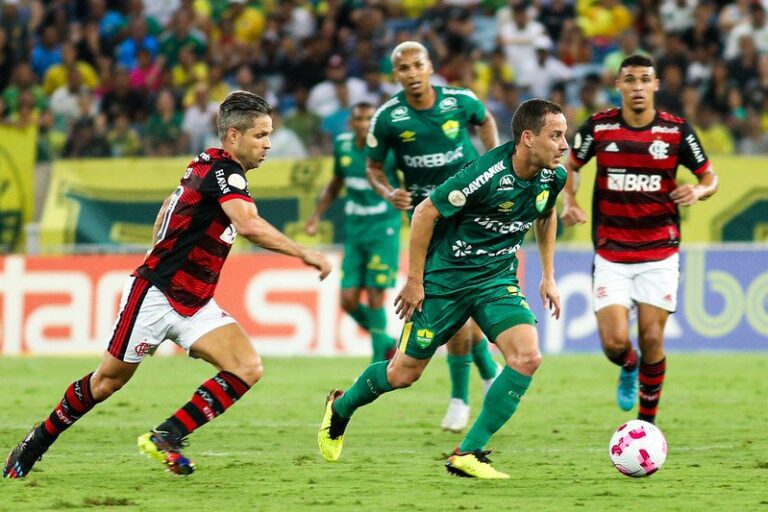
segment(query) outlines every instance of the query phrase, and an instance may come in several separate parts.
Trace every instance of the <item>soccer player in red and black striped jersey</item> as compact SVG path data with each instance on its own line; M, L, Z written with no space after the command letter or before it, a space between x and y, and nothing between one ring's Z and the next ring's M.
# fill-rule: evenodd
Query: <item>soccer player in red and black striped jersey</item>
M621 368L617 393L617 403L625 412L633 409L640 393L638 418L654 423L665 374L664 329L669 314L675 311L679 278L680 206L689 206L714 194L717 188L717 177L695 132L686 120L657 110L654 103L654 93L660 88L653 61L647 56L631 55L621 63L616 86L622 97L622 106L595 114L577 131L566 166L570 175L565 189L562 219L567 226L586 222L587 217L576 201L579 168L596 156L597 169L592 208L592 236L596 254L593 269L593 303L603 350L609 360ZM639 355L629 339L629 314L633 305L637 309ZM678 184L676 179L678 164L687 167L697 179L698 184Z
M141 361L166 339L174 341L192 356L209 362L220 371L200 385L188 402L153 430L137 438L140 451L158 460L175 474L191 474L196 466L180 452L186 436L225 411L247 392L263 375L261 359L237 322L217 305L213 297L223 264L238 233L260 247L298 258L318 270L322 280L330 273L330 264L324 255L298 245L260 217L248 189L245 173L263 163L270 147L269 135L272 131L271 108L259 95L237 90L226 97L219 108L217 126L223 148L206 150L190 163L177 188L163 204L155 222L154 246L126 284L110 341L98 368L70 385L59 403L42 423L33 428L8 456L3 471L4 478L24 478L60 434L99 403L108 398L130 380Z

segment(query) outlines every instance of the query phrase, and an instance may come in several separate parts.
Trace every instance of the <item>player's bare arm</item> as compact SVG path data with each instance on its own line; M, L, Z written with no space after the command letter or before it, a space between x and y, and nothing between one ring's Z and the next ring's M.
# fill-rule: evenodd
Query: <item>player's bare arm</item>
M153 225L152 246L157 242L157 239L163 219L170 203L171 196L168 196L163 202L159 210Z
M692 205L698 201L703 201L709 198L717 191L718 185L718 177L715 171L710 169L699 176L697 185L686 184L680 185L669 194L676 204L683 206L688 206Z
M334 176L324 189L319 199L313 212L310 216L305 225L305 231L310 235L315 235L317 232L317 227L322 216L328 209L333 202L338 196L343 186L343 182L342 178L338 176Z
M320 271L320 280L326 279L331 270L331 265L323 254L317 251L307 249L289 238L264 219L259 216L255 204L249 201L238 199L233 199L222 204L222 208L231 221L238 233L246 237L249 241L266 249L299 258L307 265L314 267Z
M396 208L400 210L408 210L412 208L412 200L410 194L405 190L398 187L394 187L390 184L385 172L383 163L368 159L366 169L366 174L371 185L377 193Z
M542 279L540 285L540 294L545 308L552 310L552 316L559 319L561 308L560 297L556 285L554 273L554 257L557 223L557 217L555 209L553 208L546 212L534 222L534 232L540 256L542 271Z
M576 193L578 189L580 180L579 169L568 157L564 165L567 171L567 180L562 192L563 202L563 210L561 217L564 224L569 227L578 224L586 223L587 219L586 214L579 205L576 199Z
M433 235L435 221L441 216L430 199L428 198L416 207L412 218L409 248L409 270L406 284L395 299L396 314L402 319L407 321L417 308L420 312L424 298L423 277L427 251Z
M497 126L495 119L490 112L487 112L485 120L477 126L477 132L486 150L492 149L498 146L500 142L499 140Z

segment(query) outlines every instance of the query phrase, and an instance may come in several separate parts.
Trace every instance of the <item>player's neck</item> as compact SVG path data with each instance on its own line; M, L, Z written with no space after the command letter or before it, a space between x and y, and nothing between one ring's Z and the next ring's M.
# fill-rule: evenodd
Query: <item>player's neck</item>
M528 158L522 154L523 152L518 148L512 156L512 165L514 173L520 178L526 181L533 179L540 170L541 168L531 164Z
M358 149L364 149L366 145L366 138L365 136L359 137L356 135L354 139L355 145Z
M417 96L407 93L405 94L406 100L410 106L418 110L424 110L432 108L436 99L436 92L432 85L430 85L425 93Z
M627 125L633 128L638 128L646 126L652 122L656 116L656 112L655 108L650 108L638 113L626 108L622 108L622 118Z

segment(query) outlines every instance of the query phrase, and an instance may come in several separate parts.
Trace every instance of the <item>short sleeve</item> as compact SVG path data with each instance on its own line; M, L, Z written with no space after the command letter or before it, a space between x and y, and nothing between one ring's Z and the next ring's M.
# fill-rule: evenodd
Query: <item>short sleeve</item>
M475 125L479 125L486 121L487 111L485 106L482 101L478 99L472 91L466 90L467 94L464 97L463 103L470 122Z
M679 153L679 163L691 170L694 175L699 176L709 170L711 166L710 162L699 139L692 126L686 121L683 125L681 130L682 134Z
M450 178L437 187L430 195L430 199L436 208L443 217L451 217L466 207L482 200L489 190L491 180L486 180L483 184L475 183L479 173L475 161L467 165Z
M205 195L216 200L220 203L233 199L241 199L252 202L248 187L248 183L242 168L233 162L227 161L215 161L201 187L201 192Z
M569 153L569 159L579 168L589 161L595 154L594 123L591 117L579 128L574 137L572 147Z
M367 156L372 160L376 162L384 162L390 148L389 145L387 131L387 123L385 119L385 114L384 110L380 108L375 114L370 127L366 140Z

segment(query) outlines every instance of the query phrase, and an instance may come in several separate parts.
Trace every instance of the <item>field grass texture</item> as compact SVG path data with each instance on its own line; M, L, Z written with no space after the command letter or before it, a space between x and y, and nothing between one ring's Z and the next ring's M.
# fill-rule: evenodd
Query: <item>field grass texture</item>
M438 429L450 395L446 360L438 356L413 388L390 393L358 412L347 429L344 452L337 463L326 463L317 451L316 436L327 392L334 387L347 388L368 362L359 358L266 358L264 379L224 415L195 432L185 453L197 463L197 472L186 479L169 474L158 462L137 454L136 437L149 430L186 402L199 384L216 372L207 364L180 356L148 358L127 386L64 433L25 480L0 480L0 511L69 510L187 510L191 511L398 510L643 511L768 510L768 384L768 353L704 353L667 355L667 376L657 423L666 435L670 452L663 470L646 479L630 479L619 474L610 463L606 447L614 429L637 413L622 413L614 403L617 368L596 354L547 356L515 416L491 441L493 466L512 475L509 481L482 481L452 477L443 470L444 459L462 437ZM57 403L69 383L96 367L97 358L0 358L0 449L2 458ZM482 398L481 380L473 369L471 393L473 420L479 411Z

